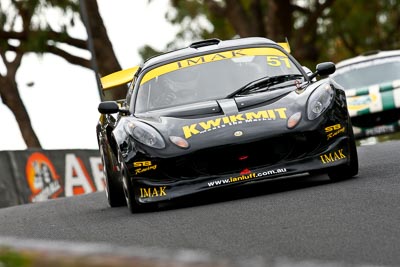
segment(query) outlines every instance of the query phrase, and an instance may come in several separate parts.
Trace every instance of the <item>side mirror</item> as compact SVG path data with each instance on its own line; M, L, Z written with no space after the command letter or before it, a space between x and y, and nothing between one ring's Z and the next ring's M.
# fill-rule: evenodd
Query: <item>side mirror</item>
M116 113L120 111L119 106L116 101L103 101L105 102L101 102L98 107L98 111L102 114L111 114Z
M312 73L309 77L311 79L312 79L318 75L322 76L326 76L331 74L335 72L336 70L335 64L331 62L322 62L324 63L319 63L316 67L316 72Z
M322 76L326 76L331 74L335 72L336 70L335 64L331 62L324 62L322 63L321 63L316 66L316 70L318 74L318 75Z

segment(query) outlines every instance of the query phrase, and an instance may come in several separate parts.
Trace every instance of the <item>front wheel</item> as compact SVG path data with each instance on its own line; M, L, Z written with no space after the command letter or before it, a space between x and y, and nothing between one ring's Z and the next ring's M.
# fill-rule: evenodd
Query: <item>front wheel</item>
M348 179L358 174L358 157L356 145L354 136L351 123L349 123L349 138L350 136L349 145L349 152L350 162L346 165L344 165L332 168L328 173L329 178L333 181L338 181Z
M105 178L105 191L108 202L110 207L118 207L126 205L122 186L121 182L118 179L110 170L110 165L112 165L112 163L108 160L107 159L102 146L100 146L100 152L103 165L103 171Z
M135 199L134 190L133 185L125 168L121 167L122 178L123 190L125 197L126 203L131 213L135 213L142 210L142 208L137 202Z

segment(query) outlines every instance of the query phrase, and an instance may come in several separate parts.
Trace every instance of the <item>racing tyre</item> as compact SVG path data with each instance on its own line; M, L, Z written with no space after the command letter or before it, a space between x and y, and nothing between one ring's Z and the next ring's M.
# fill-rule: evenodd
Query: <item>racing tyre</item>
M328 173L329 178L333 181L338 181L348 179L358 174L358 157L356 145L352 127L351 123L348 124L349 130L349 135L350 139L349 143L349 152L350 162L346 165L344 165L332 168Z
M125 198L126 203L131 213L135 213L142 210L142 207L136 202L135 198L133 185L131 181L128 177L126 169L123 167L121 167L123 190Z
M110 161L106 160L106 157L102 146L100 146L100 152L103 165L103 171L105 178L106 182L105 189L106 196L110 207L118 207L125 206L126 204L124 196L124 194L121 182L118 178L114 176L112 172L110 170Z

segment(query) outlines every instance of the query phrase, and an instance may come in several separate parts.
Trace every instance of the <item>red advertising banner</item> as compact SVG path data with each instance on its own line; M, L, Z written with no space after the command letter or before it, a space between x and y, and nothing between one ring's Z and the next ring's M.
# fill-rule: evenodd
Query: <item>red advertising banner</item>
M48 200L60 197L67 197L104 190L104 179L101 158L97 150L26 150L22 151L4 151L0 152L0 169L1 173L0 186L0 193L3 191L9 193L0 195L0 207L10 206L15 205Z

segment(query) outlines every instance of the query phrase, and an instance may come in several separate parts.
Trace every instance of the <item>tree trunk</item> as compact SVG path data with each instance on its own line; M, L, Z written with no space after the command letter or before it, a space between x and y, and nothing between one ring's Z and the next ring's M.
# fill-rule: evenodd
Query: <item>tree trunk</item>
M22 136L25 143L28 148L41 148L41 145L37 136L34 131L27 111L21 99L17 86L15 82L15 77L6 76L0 78L0 95L4 104L11 110L14 115L19 127Z
M267 34L266 37L271 39L277 42L284 42L286 37L290 39L293 29L293 9L290 0L269 0L268 3L268 9L266 13L267 17L265 20L266 24L265 26Z
M101 16L99 12L97 1L89 0L81 0L86 2L85 3L87 15L87 20L84 18L85 14L81 14L83 22L89 25L85 25L88 33L88 38L92 37L93 46L95 55L96 63L98 67L98 71L100 76L104 76L120 70L122 69L118 61L114 52L112 44L108 36L107 31L104 24ZM107 91L105 93L104 99L121 99L125 98L127 91L127 86L123 86Z

